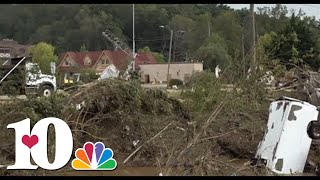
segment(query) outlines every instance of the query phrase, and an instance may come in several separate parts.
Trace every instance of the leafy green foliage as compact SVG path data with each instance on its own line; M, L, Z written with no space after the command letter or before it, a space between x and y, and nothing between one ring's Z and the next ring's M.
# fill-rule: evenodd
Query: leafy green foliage
M200 59L204 61L204 67L213 70L218 65L225 67L229 64L230 64L231 56L229 56L227 46L223 38L222 38L217 34L212 34L212 36L206 40L206 42L198 49L197 53Z
M24 68L18 67L20 68L15 69L0 85L0 95L16 95L20 94L24 92L24 88L25 82L24 83L25 78L24 74L25 74ZM9 71L2 71L2 73L0 73L0 77L2 77Z
M90 69L85 69L87 70L83 70L80 72L81 76L80 74L80 79L81 83L88 83L93 81L99 78L100 76L96 74L96 72L94 70Z
M33 62L38 64L42 72L46 74L50 73L50 62L57 62L58 57L54 54L54 52L55 48L51 45L44 42L41 42L31 48L30 53L32 57L32 60Z
M85 44L83 44L80 48L80 52L88 51L87 50Z
M165 63L164 56L162 53L154 52L153 51L153 56L154 56L158 64L159 63Z
M152 52L148 46L146 46L138 50L138 52L143 53L152 53L152 54L155 58L157 62L158 63L162 63L166 62L164 60L164 55L161 53L156 52Z
M220 101L221 101L224 94L226 94L220 91L221 85L217 80L212 72L208 71L209 72L194 73L191 77L190 81L186 84L187 87L191 87L195 90L192 91L188 90L182 93L182 96L186 99L186 103L188 107L190 107L196 112L208 112L212 110L212 104L216 104Z
M306 64L316 70L320 67L320 59L319 55L320 51L318 47L319 45L319 36L316 29L316 23L314 19L306 18L301 19L299 15L297 16L293 13L289 21L284 29L277 33L271 34L271 43L266 46L266 49L272 59L278 59L288 67L292 67L291 63L300 66Z

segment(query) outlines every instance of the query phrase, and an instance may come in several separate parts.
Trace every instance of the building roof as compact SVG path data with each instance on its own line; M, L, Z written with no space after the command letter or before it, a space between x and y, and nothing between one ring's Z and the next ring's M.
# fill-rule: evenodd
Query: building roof
M138 53L135 59L135 63L137 68L138 68L138 66L145 64L153 64L157 63L157 62L154 56L150 53Z
M14 58L17 57L29 56L29 52L26 50L28 49L32 46L30 45L23 45L18 43L18 42L11 39L4 39L0 40L0 48L7 48L11 49L10 55Z
M98 61L103 52L107 55L116 68L120 70L124 70L128 68L127 67L130 61L130 58L125 52L121 51L114 51L106 50L104 51L98 51L78 52L66 52L60 55L59 58L59 64L58 68L60 69L64 69L65 70L69 68L65 67L64 68L60 67L62 60L65 58L66 54L69 54L75 62L75 63L81 67L86 68L92 68ZM138 53L135 59L135 64L137 69L139 65L143 64L156 63L156 60L154 56L150 53ZM87 55L92 61L90 65L85 65L84 63L84 59Z
M169 64L177 64L181 65L192 64L203 64L203 62L172 62ZM148 63L146 64L140 64L143 65L168 65L168 63Z
M103 52L104 51L91 51L87 52L67 52L78 65L82 67L91 68L94 66ZM89 57L92 61L89 65L87 65L84 63L84 59L85 57Z
M121 51L114 51L106 50L106 53L107 55L110 59L115 67L120 70L124 70L127 69L128 66L130 62L130 58L125 52Z

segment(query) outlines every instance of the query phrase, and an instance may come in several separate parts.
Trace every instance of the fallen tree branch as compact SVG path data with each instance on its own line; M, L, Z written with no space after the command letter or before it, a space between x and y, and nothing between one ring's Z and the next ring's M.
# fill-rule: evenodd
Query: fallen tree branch
M172 122L170 123L157 134L150 139L146 142L140 146L125 159L123 163L124 164L135 154L145 145L147 144L157 137L170 126L174 123L174 121L170 121Z
M235 167L227 163L216 159L211 159L213 160L208 162L212 162L211 163L213 162L211 161L215 161L220 163L224 165L232 168L237 171L238 171L238 168Z
M205 124L202 128L200 132L199 132L188 146L183 150L179 153L178 158L179 159L185 151L195 144L196 144L200 137L203 132L205 132L206 129L210 124L216 117L222 109L225 104L225 101L221 102L218 106L213 112L210 116Z
M77 130L75 129L71 131L76 132L82 132L87 134L93 137L94 138L101 140L105 140L104 141L108 139L106 138L99 137L89 133L89 132L82 130Z
M237 130L234 130L220 135L210 137L201 139L198 141L200 142L212 139L218 138L224 136L228 134L230 134L236 131Z
M291 84L299 80L296 78L292 80L292 81L284 83L282 86L276 87L276 90L286 87Z

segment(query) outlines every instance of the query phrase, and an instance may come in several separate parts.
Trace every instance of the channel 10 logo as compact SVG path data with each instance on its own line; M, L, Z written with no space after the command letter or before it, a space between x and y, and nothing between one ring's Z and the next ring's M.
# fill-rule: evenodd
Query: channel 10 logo
M52 117L41 119L36 123L30 132L30 118L14 123L8 125L7 128L15 130L15 161L14 165L10 165L6 168L12 170L25 169L34 170L40 167L47 170L56 170L65 166L70 160L73 150L73 137L70 128L64 120ZM98 142L94 144L91 142L86 142L83 148L78 148L75 152L76 157L71 164L74 170L115 170L117 163L113 156L113 152L110 148L106 148L102 142ZM54 127L55 131L55 158L51 164L48 159L47 146L47 142L48 128L51 123ZM36 165L31 164L31 156Z

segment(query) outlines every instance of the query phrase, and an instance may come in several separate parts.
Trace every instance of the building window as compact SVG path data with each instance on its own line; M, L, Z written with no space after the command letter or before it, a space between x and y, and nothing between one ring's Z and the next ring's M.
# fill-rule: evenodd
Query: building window
M0 49L0 53L10 53L10 49Z
M177 71L177 75L179 78L179 73L180 71L181 70Z
M157 78L159 76L159 72L157 72Z
M102 59L101 65L102 64L107 64L106 59Z
M85 61L85 65L90 65L91 64L91 60L89 58L85 58L85 59L84 63Z
M73 64L71 63L72 61L70 57L67 57L64 63L66 67L67 66L71 66Z

